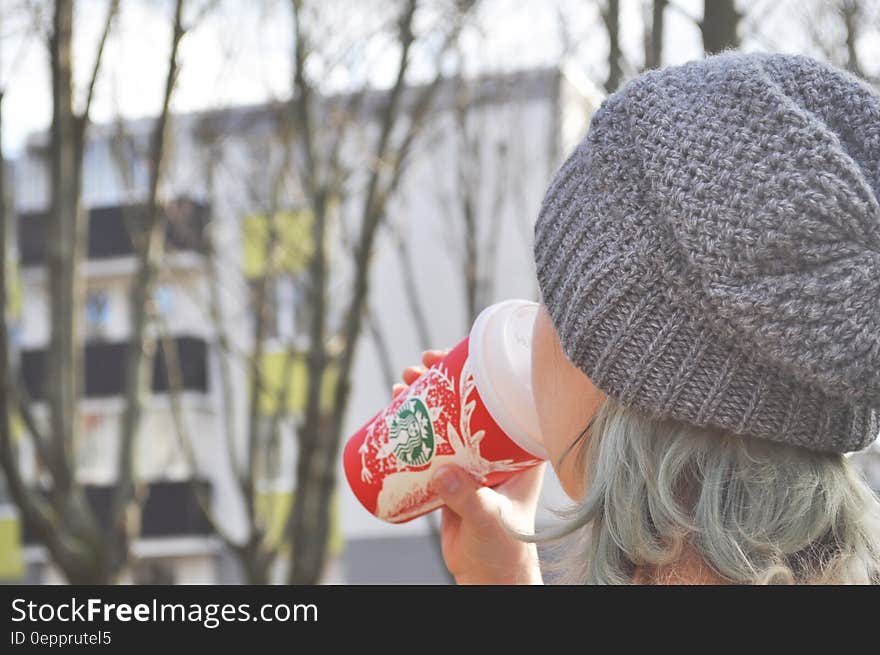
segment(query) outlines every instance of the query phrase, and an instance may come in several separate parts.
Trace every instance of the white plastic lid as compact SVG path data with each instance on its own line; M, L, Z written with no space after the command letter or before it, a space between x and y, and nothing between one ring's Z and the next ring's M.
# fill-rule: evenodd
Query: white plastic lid
M542 442L531 384L531 341L538 303L524 300L508 300L489 306L481 312L474 323L469 336L469 359L477 390L488 412L499 426L517 445L536 457L547 460L548 454Z

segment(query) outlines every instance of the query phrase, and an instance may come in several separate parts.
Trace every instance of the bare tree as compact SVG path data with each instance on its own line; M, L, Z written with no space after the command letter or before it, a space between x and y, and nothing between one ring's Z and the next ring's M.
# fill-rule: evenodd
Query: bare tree
M444 234L449 252L459 274L455 281L461 287L464 312L463 330L468 331L479 313L492 302L497 278L497 263L504 212L514 181L508 178L510 139L493 137L487 129L485 106L481 106L480 80L468 81L460 77L454 81L456 89L450 129L440 124L436 138L437 142L447 140L453 144L452 167L437 167L434 177L436 181L435 194L438 203L450 220L449 229ZM404 279L405 297L417 326L424 321L420 297L413 285L412 254L409 250L409 242L400 235L402 229L399 225L395 231ZM490 92L494 95L487 101L503 106L511 90L505 82ZM430 339L425 342L426 349L433 343Z
M252 153L253 170L235 169L235 177L245 182L247 211L257 211L266 221L259 248L266 268L251 282L249 310L253 317L244 347L228 334L221 296L231 290L221 288L221 272L231 265L211 234L207 238L206 274L209 290L208 315L219 351L219 376L226 451L237 493L244 509L244 534L232 534L226 528L221 508L213 507L198 479L204 468L186 425L176 344L164 327L159 342L168 370L172 418L197 498L217 534L237 559L248 583L269 583L273 566L290 547L290 578L296 582L316 582L322 573L330 533L331 495L335 481L335 467L356 344L364 327L369 328L367 283L375 234L384 220L387 203L397 187L413 145L430 110L441 79L439 72L431 83L413 88L405 82L418 38L412 29L418 7L414 0L403 3L392 30L399 51L394 85L384 92L362 90L343 96L327 96L305 70L309 57L328 57L319 24L309 21L311 6L297 0L291 3L295 30L293 94L291 101L270 106L270 130L259 135L237 134L253 150L263 138L268 151ZM273 284L286 271L276 265L298 244L297 259L306 261L302 276L307 296L308 346L290 343L282 357L280 380L272 380L263 362L274 302ZM261 511L258 500L261 481L259 463L272 455L282 424L295 419L298 451L293 508L287 518L287 544L268 538L276 513ZM352 260L348 287L337 303L328 298L338 270L331 270L329 243L337 225L344 233L349 225L337 214L344 203L354 208L350 232L343 234L341 255ZM206 153L208 188L213 187L214 168L223 161L223 141L236 129L208 116L200 123L198 140ZM280 222L292 203L298 208L303 201L308 210L309 243L290 244ZM369 143L364 162L342 157L343 142L363 138ZM289 404L295 378L304 381L305 406L300 414ZM456 7L448 24L442 54L459 29L462 8ZM240 365L247 371L246 400L234 402L239 389L233 369ZM242 271L233 271L225 282L242 283ZM270 413L263 408L265 396L275 396ZM243 406L244 421L237 420L237 408ZM304 362L305 375L293 375ZM271 152L283 154L274 164ZM333 408L327 408L327 396L333 397Z
M383 98L376 113L377 135L370 147L369 166L357 196L357 230L351 241L353 246L351 283L343 306L341 328L335 336L328 333L327 293L328 277L326 245L328 225L328 200L344 191L335 146L324 146L315 138L320 128L314 113L315 87L306 70L306 60L316 44L304 20L302 0L291 0L295 28L292 114L302 153L301 176L313 217L312 239L314 247L307 269L311 317L307 363L307 399L303 419L297 430L299 440L295 500L289 523L292 564L288 580L297 585L317 582L323 570L329 534L331 497L336 481L336 461L340 443L343 417L350 393L352 369L368 300L370 263L377 231L383 220L388 199L396 189L412 145L429 110L441 77L439 72L432 83L406 94L406 80L416 39L413 22L420 4L415 0L403 1L396 28L398 55L394 82ZM330 364L335 370L333 381L333 411L329 414L321 409L321 388ZM461 15L472 3L459 1L448 21L444 50L459 31ZM338 354L327 346L334 341L338 344Z
M46 399L50 416L48 431L45 435L34 421L28 421L28 435L51 475L52 484L45 494L30 488L22 477L6 413L0 436L3 468L12 496L24 519L47 549L58 566L72 582L101 581L107 579L106 554L95 517L88 506L81 488L76 484L72 453L76 430L76 402L80 387L81 361L77 308L83 292L78 270L84 247L86 223L80 205L81 162L84 138L94 89L101 65L104 47L119 3L110 2L98 47L84 108L78 115L73 109L72 60L73 5L71 0L56 0L48 44L52 81L53 116L50 134L49 161L51 195L48 226L48 288L52 321L48 357L54 372L52 383L46 385ZM9 342L4 323L2 338L4 378L10 398L22 398L19 376L9 367ZM17 409L29 413L24 402Z
M261 482L260 463L272 459L280 438L281 423L290 413L289 401L293 388L294 366L302 356L291 343L283 355L280 381L275 388L267 380L264 345L270 331L269 324L274 319L272 289L277 276L284 272L278 262L291 252L279 253L282 249L295 247L283 239L284 219L282 197L291 195L283 190L290 171L291 138L287 115L284 111L275 120L274 140L264 152L255 142L254 171L238 171L248 188L248 207L259 211L266 228L256 243L264 266L252 287L243 291L249 298L248 306L254 318L251 326L250 349L239 348L227 332L221 296L222 269L229 266L219 248L212 229L206 237L205 273L209 289L208 314L219 349L219 379L222 399L225 452L244 511L245 527L243 538L233 534L224 526L223 508L213 507L200 481L203 466L193 446L193 438L185 424L181 402L182 380L176 342L168 337L168 328L162 328L161 346L169 372L169 395L174 424L190 473L194 493L215 532L239 562L245 581L250 584L268 584L271 580L271 569L283 552L283 542L273 539L271 533L277 518L276 507L260 508L258 502ZM207 153L205 171L209 197L213 197L215 167L222 158L222 142L226 135L212 128L207 119L200 125L198 140ZM234 413L236 388L233 370L240 363L248 373L246 412L247 416L243 433L239 434ZM280 164L265 166L271 157L272 144L283 154ZM271 412L266 413L264 400L270 393L273 399ZM268 174L270 179L268 200L261 183ZM302 244L302 250L294 254L298 259L306 257L307 245Z
M123 415L123 439L118 463L119 480L114 497L110 533L101 528L76 475L76 448L78 429L77 406L83 390L82 334L79 322L84 299L84 278L80 270L87 248L87 219L81 201L83 158L91 105L102 67L104 51L119 8L119 0L109 0L81 112L74 111L73 86L73 0L56 0L48 46L51 70L53 113L48 152L50 185L47 243L48 283L51 329L47 358L53 374L44 382L45 401L49 416L48 425L43 426L34 418L18 371L12 370L5 322L2 334L2 371L7 390L5 418L0 428L0 460L13 498L26 524L45 546L54 562L71 583L104 583L112 581L124 570L129 558L130 539L138 530L132 509L141 500L135 495L132 457L146 381L143 353L152 349L144 331L146 299L157 270L164 227L158 194L170 101L178 71L178 48L186 29L183 25L183 0L176 1L162 112L154 127L149 155L150 177L147 232L135 241L140 266L134 281L132 320L135 327L129 349L126 405ZM15 399L35 451L50 476L43 489L33 489L23 477L8 421L8 399Z
M138 501L135 494L134 462L135 442L139 429L143 404L151 389L152 357L155 351L155 341L147 335L149 301L162 259L166 232L167 212L160 206L158 193L164 159L171 100L179 68L178 56L179 46L184 34L183 16L184 0L176 0L174 14L170 51L161 110L150 137L149 164L149 180L146 204L146 222L142 234L132 235L139 268L134 277L130 308L132 326L125 361L125 403L121 421L118 472L111 516L111 533L117 556L127 552L129 540L138 526L127 521L130 510Z

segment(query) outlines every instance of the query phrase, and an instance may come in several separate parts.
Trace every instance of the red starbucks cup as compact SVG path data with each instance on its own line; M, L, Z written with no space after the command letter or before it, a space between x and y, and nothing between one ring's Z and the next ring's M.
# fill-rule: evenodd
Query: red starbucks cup
M490 306L478 316L468 336L352 436L344 447L344 468L349 485L364 507L375 516L393 523L406 522L442 506L442 500L432 491L430 482L433 471L444 464L457 464L485 486L493 486L548 458L540 437L531 386L531 338L538 304L522 300L509 300Z

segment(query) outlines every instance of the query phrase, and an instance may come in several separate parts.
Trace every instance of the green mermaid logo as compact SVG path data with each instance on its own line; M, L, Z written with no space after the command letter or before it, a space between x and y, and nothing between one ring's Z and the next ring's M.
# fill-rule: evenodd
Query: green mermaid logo
M407 400L388 423L389 431L388 445L399 462L408 466L422 466L428 463L434 455L435 447L435 440L431 416L424 402L419 397L412 397Z

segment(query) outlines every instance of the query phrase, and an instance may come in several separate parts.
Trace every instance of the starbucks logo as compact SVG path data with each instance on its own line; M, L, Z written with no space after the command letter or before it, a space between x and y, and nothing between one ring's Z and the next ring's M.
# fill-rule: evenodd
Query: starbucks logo
M435 451L435 438L430 413L424 402L419 398L413 397L408 399L388 422L389 430L389 445L398 461L408 466L421 466L429 462Z

